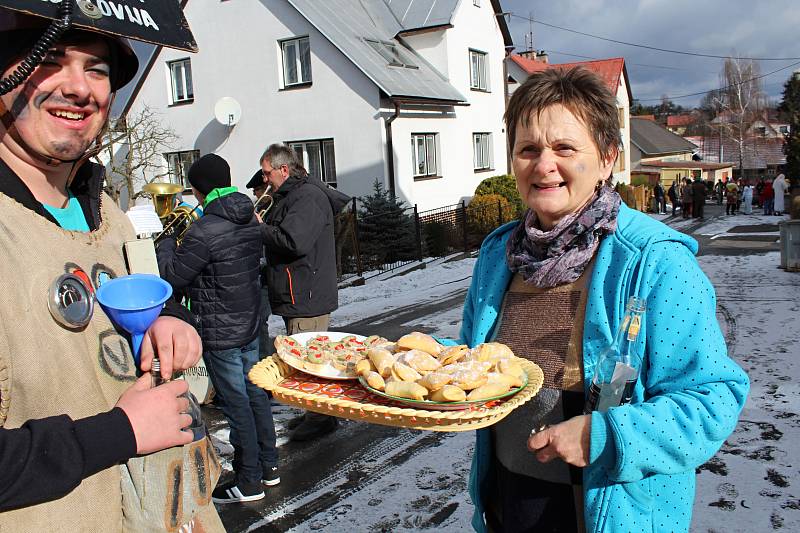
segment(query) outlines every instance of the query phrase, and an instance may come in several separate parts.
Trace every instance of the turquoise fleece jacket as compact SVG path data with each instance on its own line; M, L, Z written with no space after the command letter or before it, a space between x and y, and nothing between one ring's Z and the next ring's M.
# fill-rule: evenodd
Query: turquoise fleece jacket
M697 244L693 239L623 205L619 213L617 231L601 240L590 282L583 336L584 388L587 393L598 356L611 342L630 295L637 295L648 302L642 330L646 353L631 404L592 414L590 464L583 469L586 532L615 531L688 531L695 492L695 469L713 456L734 429L750 387L746 373L730 359L716 317L715 291L696 261ZM504 297L512 276L505 263L505 248L515 222L498 228L484 240L465 304L460 342L473 346L492 339ZM477 531L486 531L481 495L488 479L492 451L489 429L478 431L470 478L470 493L476 508L472 523Z

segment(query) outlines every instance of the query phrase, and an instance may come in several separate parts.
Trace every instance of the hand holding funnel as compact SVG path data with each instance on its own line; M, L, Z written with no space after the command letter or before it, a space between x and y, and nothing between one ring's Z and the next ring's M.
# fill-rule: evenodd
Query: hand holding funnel
M141 346L145 333L152 323L159 315L165 303L172 293L172 288L169 283L157 276L149 274L134 274L115 278L104 283L96 290L96 297L105 312L116 325L131 334L134 359L137 367L139 367Z

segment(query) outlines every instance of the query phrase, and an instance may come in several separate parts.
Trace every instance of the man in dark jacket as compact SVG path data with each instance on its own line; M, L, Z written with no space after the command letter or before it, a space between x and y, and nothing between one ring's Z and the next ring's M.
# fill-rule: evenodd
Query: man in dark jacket
M672 212L672 216L675 216L676 210L680 205L678 198L678 192L677 187L679 179L675 178L673 181L668 190L668 195L670 199L671 206Z
M700 176L696 176L692 185L692 193L693 203L692 216L695 218L703 218L704 206L707 193L707 188Z
M654 190L654 195L656 204L656 208L659 214L666 214L666 208L665 193L663 187L662 187L660 178L658 178L655 185Z
M264 252L260 261L261 270L260 281L261 285L260 298L261 302L260 306L259 329L259 353L263 356L271 354L274 352L273 348L270 342L268 321L271 313L266 278L266 256ZM267 185L264 180L263 172L259 169L251 178L246 185L246 188L252 189L256 202L254 206L256 213L263 212L270 205L269 195L264 195L267 191Z
M193 310L200 318L200 331L204 346L204 356L211 380L217 392L222 398L222 409L230 425L230 438L234 451L235 480L214 489L212 497L215 503L255 501L264 497L261 481L270 486L278 483L276 438L270 403L265 391L248 380L248 371L260 360L258 346L260 294L259 265L262 254L261 234L251 200L231 186L230 170L226 161L215 154L207 154L194 163L189 170L188 177L195 196L204 208L204 216L190 226L179 246L173 237L160 242L157 252L160 274L177 290L188 287Z
M330 313L338 307L338 298L334 228L334 211L338 212L344 204L336 206L331 201L336 191L326 194L323 184L311 182L293 149L281 144L273 144L263 154L260 161L265 180L272 186L274 203L261 227L267 258L267 282L272 312L283 317L288 335L304 332L329 330ZM334 417L308 412L302 417L290 421L291 439L301 441L314 439L336 429L338 419Z

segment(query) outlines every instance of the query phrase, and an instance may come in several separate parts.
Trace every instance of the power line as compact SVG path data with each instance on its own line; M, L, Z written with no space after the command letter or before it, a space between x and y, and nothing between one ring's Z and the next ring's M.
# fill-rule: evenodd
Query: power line
M763 75L758 76L720 88L712 90L723 91L729 88L745 84L745 83L767 77L776 73L790 68L795 66L800 65L800 61L796 62ZM666 96L666 99L672 100L707 94L710 90L700 92L677 96ZM638 102L659 101L663 100L664 96L660 98L636 99Z
M668 49L617 40L559 26L512 13L510 13L510 16L552 28L614 43L635 47L670 53L700 57L724 59L731 56L726 56ZM739 59L759 61L777 61L800 60L800 57L768 58L740 57Z
M707 71L697 71L697 70L679 67L658 65L634 63L628 62L626 59L626 65L661 69L694 72L709 72ZM554 54L586 59L593 60L599 60L600 58L558 51L556 50L548 49L544 52L548 54Z

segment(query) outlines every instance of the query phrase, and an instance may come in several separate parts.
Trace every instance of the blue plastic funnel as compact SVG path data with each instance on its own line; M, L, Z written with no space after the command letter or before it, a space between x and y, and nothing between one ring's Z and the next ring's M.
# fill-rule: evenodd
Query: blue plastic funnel
M172 295L172 288L169 283L157 276L149 274L133 274L110 280L102 284L96 291L96 297L105 312L116 325L131 334L134 359L137 366L139 365L141 344L145 333L152 323L158 316L165 302Z

